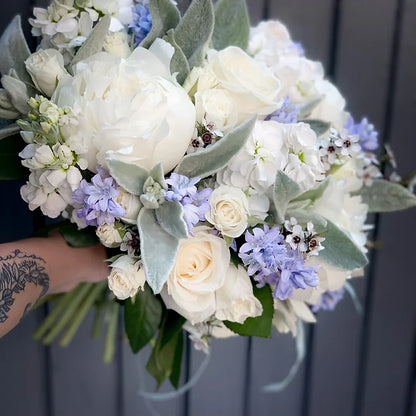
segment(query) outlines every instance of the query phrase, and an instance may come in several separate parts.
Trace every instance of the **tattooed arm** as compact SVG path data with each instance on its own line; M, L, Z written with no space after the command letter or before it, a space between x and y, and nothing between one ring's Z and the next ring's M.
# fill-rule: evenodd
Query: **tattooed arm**
M56 293L70 290L83 281L99 281L108 276L107 267L104 261L106 257L105 249L101 245L85 248L72 248L68 246L60 234L55 234L49 238L34 238L11 243L0 244L0 337L4 335L14 327L35 302L47 293Z

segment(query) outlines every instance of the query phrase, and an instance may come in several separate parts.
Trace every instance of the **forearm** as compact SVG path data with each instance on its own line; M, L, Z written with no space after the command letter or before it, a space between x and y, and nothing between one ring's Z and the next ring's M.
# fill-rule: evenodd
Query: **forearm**
M56 293L69 290L76 286L81 281L99 281L107 276L107 267L105 263L105 249L99 245L91 247L75 249L68 246L59 233L48 238L34 238L0 245L0 337L4 335L14 327L31 307L35 303L47 293Z

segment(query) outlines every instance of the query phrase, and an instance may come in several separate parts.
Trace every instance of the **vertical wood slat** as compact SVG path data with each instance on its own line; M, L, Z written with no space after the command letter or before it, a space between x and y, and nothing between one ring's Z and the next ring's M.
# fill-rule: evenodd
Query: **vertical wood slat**
M374 3L357 0L351 0L340 3L340 21L338 44L332 51L337 55L332 58L335 82L347 100L348 108L356 118L366 115L381 130L384 113L389 67L389 59L394 27L394 3L388 0L377 2L379 13L374 13ZM354 414L354 397L357 380L360 356L361 318L354 310L349 300L344 300L333 313L319 313L314 346L314 360L310 385L311 402L309 415L335 414L348 416ZM362 301L365 295L366 279L358 278L352 282ZM367 23L371 20L370 29Z
M416 287L413 271L414 245L412 235L416 225L416 211L382 215L380 230L380 240L384 243L376 264L377 277L373 300L373 312L369 334L369 351L366 369L366 388L361 414L403 414L405 406L408 381L410 377L413 351L413 338L416 325L416 309L414 299ZM415 101L416 97L414 88L409 89L409 83L413 80L416 69L416 43L414 32L416 25L416 0L398 1L399 6L404 7L401 11L402 21L398 28L401 42L398 46L396 80L391 114L392 120L391 129L385 133L392 143L397 158L400 172L408 172L414 170L414 127L416 112Z

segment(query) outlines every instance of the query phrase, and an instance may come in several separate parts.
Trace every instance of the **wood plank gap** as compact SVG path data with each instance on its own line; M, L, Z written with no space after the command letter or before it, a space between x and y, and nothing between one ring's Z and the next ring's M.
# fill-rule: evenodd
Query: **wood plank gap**
M404 416L412 416L416 403L415 404L416 386L416 330L413 337L413 345L412 366L410 371L407 389L406 396L406 403L405 407Z
M251 372L252 350L252 337L250 336L247 341L246 357L245 366L245 375L243 395L243 416L250 416L250 407L251 395L250 397L251 389L251 382L252 376Z
M338 52L339 41L340 27L341 14L342 4L342 0L334 0L333 7L331 34L330 33L331 38L329 50L330 51L329 55L328 68L327 75L334 81L336 78L336 68Z
M315 339L315 325L310 323L308 331L306 342L305 371L303 381L302 395L301 416L307 416L310 414L311 392L311 388L313 368L313 355Z
M270 7L269 2L272 0L263 0L262 16L262 20L268 20L270 15Z
M43 346L44 360L44 364L45 392L46 416L54 416L54 387L52 379L53 375L51 348L50 346ZM43 311L44 319L47 317L50 311L49 303L45 303L43 307Z
M127 416L125 411L124 398L124 387L123 352L123 335L124 321L122 311L120 310L118 322L116 347L117 349L115 354L116 364L116 376L117 380L116 385L116 403L117 409L115 409L117 415L122 415Z

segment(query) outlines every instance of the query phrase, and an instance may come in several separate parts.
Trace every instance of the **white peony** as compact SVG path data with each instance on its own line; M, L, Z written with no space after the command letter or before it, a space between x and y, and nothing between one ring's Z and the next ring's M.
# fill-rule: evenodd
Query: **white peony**
M116 227L112 224L108 224L104 223L96 228L96 234L100 241L105 247L112 248L120 246L122 239L119 232Z
M26 69L30 75L37 89L39 90L48 97L51 97L55 89L60 78L67 73L66 69L64 67L64 60L60 52L54 49L47 49L45 50L41 50L29 56L29 58L25 61Z
M124 255L113 262L110 266L113 269L108 277L108 284L110 289L118 299L123 300L136 295L139 290L143 288L146 280L143 268L140 268L139 263L127 255Z
M195 121L195 109L184 89L177 83L170 73L170 61L174 51L168 43L159 39L155 41L149 50L138 47L126 60L104 52L95 55L77 65L74 77L63 77L54 98L61 107L68 106L72 107L77 115L78 126L65 134L71 135L66 142L79 154L86 156L89 170L96 170L97 163L106 168L106 157L137 164L149 170L160 161L166 173L173 169L185 154L194 131Z
M260 301L254 296L252 283L245 269L241 266L236 267L230 264L224 285L216 291L216 296L217 308L214 316L221 321L227 320L243 324L248 317L256 317L261 315L263 311Z
M222 185L214 190L211 195L209 200L210 206L210 210L205 214L207 221L211 223L218 230L225 236L236 238L243 234L247 227L248 221L249 210L247 197L241 189L224 185Z
M163 299L167 307L176 311L186 318L193 324L205 321L216 312L216 291L224 285L230 260L230 255L228 247L223 239L211 234L209 227L195 227L194 236L180 241L176 262L161 293Z

